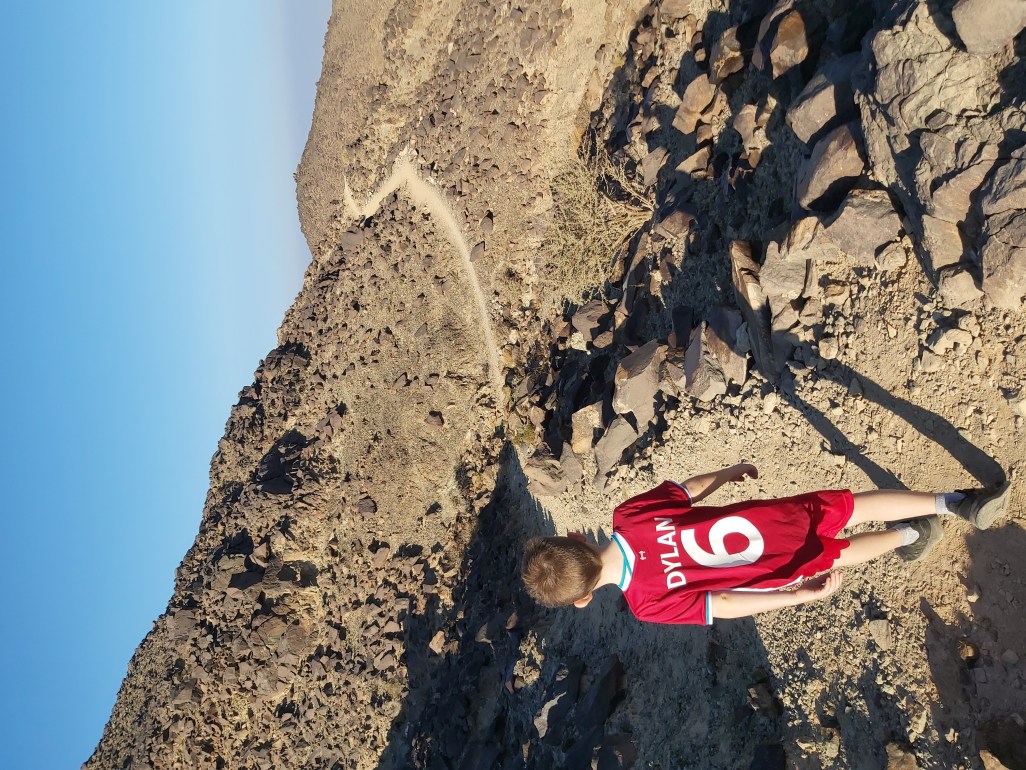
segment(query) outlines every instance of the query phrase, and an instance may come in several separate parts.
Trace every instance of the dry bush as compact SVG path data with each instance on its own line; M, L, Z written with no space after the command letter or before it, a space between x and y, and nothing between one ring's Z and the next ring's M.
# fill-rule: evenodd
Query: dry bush
M552 304L577 303L601 293L607 280L612 278L628 250L630 241L651 219L654 207L628 176L624 167L611 161L602 150L596 153L582 152L586 159L579 157L568 158L564 165L556 170L551 183L553 203L552 218L542 244L542 256L547 272L546 283L553 288Z

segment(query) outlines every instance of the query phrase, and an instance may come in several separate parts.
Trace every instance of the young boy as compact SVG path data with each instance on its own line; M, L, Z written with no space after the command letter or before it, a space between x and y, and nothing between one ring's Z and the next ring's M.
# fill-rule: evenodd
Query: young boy
M777 500L755 500L722 507L696 506L724 483L759 476L754 465L743 464L691 478L681 484L666 482L614 509L612 541L603 549L589 543L576 532L567 537L534 538L526 545L522 575L529 593L544 606L588 605L596 588L613 584L622 590L633 613L641 620L665 623L711 624L714 618L736 618L825 598L838 589L842 580L837 568L866 562L894 549L906 561L920 560L943 536L938 515L957 515L986 530L1005 510L1009 493L1008 481L995 488L942 494L880 490L853 494L849 491L820 491ZM871 521L895 522L889 529L836 538L843 528ZM793 587L826 571L827 575L800 588Z

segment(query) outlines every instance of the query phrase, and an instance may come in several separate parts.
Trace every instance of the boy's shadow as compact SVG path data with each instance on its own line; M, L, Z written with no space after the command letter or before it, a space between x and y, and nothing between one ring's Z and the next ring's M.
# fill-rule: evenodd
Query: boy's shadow
M406 615L404 626L407 695L392 725L379 767L467 768L540 767L619 767L643 760L667 766L756 767L771 770L784 767L779 701L753 698L748 689L759 684L763 694L777 691L762 643L752 619L718 623L714 628L661 626L637 622L616 590L603 589L586 609L545 610L528 597L518 576L523 543L529 536L555 534L554 523L529 492L516 452L508 444L501 454L496 487L489 504L480 513L451 586L452 609L433 599L424 613ZM716 728L725 722L737 726L728 732ZM589 533L599 542L606 541L603 533Z
M969 441L947 418L899 397L851 367L836 360L816 368L816 375L846 388L857 387L864 398L900 418L925 437L936 443L955 459L984 487L993 486L1005 481L1005 471L995 459ZM843 456L862 470L878 489L908 488L896 475L873 460L821 411L803 399L795 386L795 378L785 366L779 376L778 388L782 398L801 413L829 444L831 453ZM789 334L773 334L773 349L788 346L796 348L806 344Z

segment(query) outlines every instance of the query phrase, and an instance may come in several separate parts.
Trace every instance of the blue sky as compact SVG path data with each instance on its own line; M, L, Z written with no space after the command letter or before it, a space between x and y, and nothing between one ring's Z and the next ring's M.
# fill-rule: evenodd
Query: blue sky
M100 737L131 655L171 597L174 570L196 535L208 483L209 462L239 390L250 382L259 360L276 345L275 330L300 287L309 256L299 231L293 176L310 123L330 0L127 2L81 3L36 1L6 5L0 35L2 66L2 222L4 270L0 308L6 345L2 374L4 417L2 469L6 555L0 562L4 598L0 634L5 697L0 708L0 768L74 768L89 757Z

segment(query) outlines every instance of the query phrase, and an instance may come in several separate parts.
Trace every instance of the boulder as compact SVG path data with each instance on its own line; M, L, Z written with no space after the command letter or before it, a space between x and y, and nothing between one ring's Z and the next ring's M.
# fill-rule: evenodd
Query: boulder
M793 300L801 296L806 282L808 267L808 260L800 257L790 258L787 253L782 253L777 243L769 242L766 247L766 253L759 274L759 281L763 291L773 306L781 300Z
M714 356L709 352L706 340L707 322L702 322L693 330L684 359L685 389L690 395L702 401L707 402L726 392L726 382L723 372Z
M706 340L709 352L716 359L727 382L733 382L742 385L747 377L747 358L741 351L738 341L738 336L742 323L742 317L738 310L724 306L715 306L707 312L708 331Z
M951 13L958 34L968 51L977 55L988 56L1001 50L1013 40L1026 26L1026 0L958 0Z
M568 485L578 483L583 476L583 467L579 459L572 449L569 443L564 443L562 449L559 460L563 475Z
M633 413L640 430L655 417L655 396L659 388L659 373L665 354L666 346L653 339L643 345L619 362L614 377L614 393L612 403L614 411L618 414Z
M638 440L639 433L626 418L621 415L613 420L595 446L595 455L597 467L597 473L596 480L600 480L614 467L618 464L624 452Z
M662 168L665 162L668 152L666 148L662 147L657 147L649 152L642 161L642 167L643 183L646 188L652 187L657 181L659 172Z
M712 83L718 84L728 76L744 68L744 57L737 37L738 27L734 26L725 30L711 48L709 60L709 78Z
M931 265L934 271L939 271L946 267L955 265L962 260L966 252L961 231L957 225L949 221L928 215L923 215L921 222L922 229L921 244L926 251Z
M745 148L753 148L760 149L765 143L759 140L757 120L757 107L753 104L746 104L735 115L730 126L741 136L742 143Z
M793 0L783 0L775 5L761 22L752 59L753 66L758 69L768 70L773 78L779 77L805 60L809 51L804 22L799 12L795 9Z
M729 244L729 253L732 270L732 281L735 296L742 315L748 327L748 336L756 366L770 382L776 383L779 374L774 361L770 332L769 304L759 282L759 266L752 258L750 245L746 242L734 240Z
M918 770L919 765L915 758L914 753L907 748L896 743L889 743L886 748L886 753L887 761L886 770Z
M589 302L579 308L572 317L571 322L574 329L581 333L587 341L591 341L600 333L607 328L611 319L609 308L603 300L597 299Z
M887 192L882 190L854 190L844 200L837 212L824 223L823 234L843 254L856 264L870 266L876 265L883 267L880 258L887 245L897 241L902 224L900 218L894 209Z
M698 121L704 111L713 101L717 88L705 74L699 74L685 87L682 97L682 102L675 115L672 122L673 127L685 134L692 134L696 129Z
M663 217L654 228L655 232L667 239L677 238L689 232L692 224L695 220L695 216L693 212L684 207L677 207Z
M977 287L974 277L964 268L957 266L950 266L940 270L938 285L938 294L945 305L949 307L966 307L983 296L983 292Z
M660 13L664 19L668 19L672 20L681 19L688 15L692 0L662 0L659 6Z
M808 144L826 132L857 117L857 113L851 79L855 67L860 60L860 54L852 53L827 62L813 77L791 104L786 113L786 121L799 139Z
M572 451L580 455L590 451L594 442L596 431L602 427L602 402L596 402L586 406L573 413L571 420L571 428L572 434L571 445Z
M998 215L989 219L981 239L980 257L982 264L982 289L988 300L998 307L1010 309L1021 309L1026 291L1026 211L1018 211Z
M865 164L859 151L855 137L856 124L848 123L833 130L816 143L811 155L798 172L797 191L798 201L806 210L832 211L844 196L854 185L865 169Z
M971 215L972 197L982 185L998 159L997 149L990 145L978 145L974 144L972 157L960 162L958 155L968 155L966 144L954 152L951 160L953 167L942 174L933 185L926 202L926 212L930 215L957 224L967 223L971 226L978 223L968 221ZM923 142L927 146L939 146L939 143ZM946 153L936 153L942 156L938 160L946 157Z
M543 445L528 459L524 466L524 472L529 481L528 488L535 496L552 496L559 495L567 489L568 483L561 464L551 453L547 446Z
M993 304L1005 308L1021 308L1026 290L1026 188L1026 150L1016 150L1009 162L996 170L982 190L980 205L985 221L980 238L980 256L982 268L982 290Z

